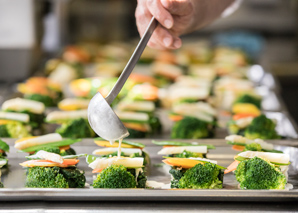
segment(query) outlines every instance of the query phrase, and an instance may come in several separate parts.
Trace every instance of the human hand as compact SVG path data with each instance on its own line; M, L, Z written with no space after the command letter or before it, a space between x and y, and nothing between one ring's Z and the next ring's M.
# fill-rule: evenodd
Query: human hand
M182 43L179 37L182 34L186 32L192 22L194 10L192 2L188 0L138 0L138 5L135 13L138 30L141 36L143 35L153 15L160 24L156 28L147 46L158 49L176 49L180 47Z
M225 8L229 6L233 0L138 0L138 3L135 14L137 27L140 35L143 35L153 15L159 23L147 45L156 49L176 49L181 47L182 41L178 36L191 32L200 28L214 20L223 12Z

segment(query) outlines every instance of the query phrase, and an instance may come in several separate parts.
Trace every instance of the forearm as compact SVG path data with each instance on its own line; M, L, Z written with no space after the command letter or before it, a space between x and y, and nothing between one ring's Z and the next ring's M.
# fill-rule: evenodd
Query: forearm
M194 8L194 13L195 13L191 22L191 23L188 28L185 32L186 33L193 32L191 31L197 30L207 25L212 22L220 16L226 8L227 8L236 0L191 0L192 3Z

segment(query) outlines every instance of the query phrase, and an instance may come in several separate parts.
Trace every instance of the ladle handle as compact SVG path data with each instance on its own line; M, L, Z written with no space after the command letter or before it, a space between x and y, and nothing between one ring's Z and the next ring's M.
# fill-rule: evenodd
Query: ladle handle
M143 52L149 40L157 25L157 22L153 16L143 36L140 40L134 52L131 57L126 66L122 72L116 83L106 98L105 99L110 105L117 96L121 90L131 73L139 59Z

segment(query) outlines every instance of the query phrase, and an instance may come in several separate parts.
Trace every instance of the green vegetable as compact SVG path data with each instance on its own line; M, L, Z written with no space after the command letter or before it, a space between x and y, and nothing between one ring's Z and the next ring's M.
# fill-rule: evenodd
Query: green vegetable
M59 147L50 147L44 146L46 147L42 147L36 150L35 153L35 154L39 151L41 150L57 154L60 154L60 150Z
M237 156L236 155L235 160L240 161L248 160L250 158L240 157L242 156ZM285 164L284 163L270 162L272 164L280 166L281 165L290 165L290 162L289 162Z
M0 149L6 152L9 152L9 145L7 143L0 139Z
M195 157L193 158L197 157L202 158L206 158L206 154L204 153L205 154L201 153L196 153L184 150L182 153L176 154L171 155L170 157L182 158L186 158Z
M236 145L242 146L246 146L246 149L243 151L249 151L247 150L253 151L257 151L257 149L260 151L266 152L279 153L283 153L282 151L278 150L270 150L261 148L261 151L258 147L260 146L256 145L254 144L256 143L251 143L254 145L249 145L248 143L248 145L244 143L235 142L229 141L227 141L227 144Z
M249 143L251 144L246 144L245 147L244 151L262 151L262 148L260 144L256 143Z
M62 156L75 155L76 155L76 153L74 149L70 148L69 149L63 150L60 151L60 155Z
M256 157L248 160L241 161L238 166L235 172L236 178L240 185L240 189L284 189L287 182L285 175L281 172L279 167L277 167L273 164L266 160Z
M33 128L36 129L36 128L40 128L43 123L44 123L45 115L44 113L40 114L33 113L27 110L18 111L10 110L5 110L8 112L16 112L21 113L28 114L30 119L29 125Z
M245 129L244 136L249 139L258 139L256 138L263 139L277 139L281 138L278 134L275 129L276 128L276 124L270 119L268 119L265 115L261 115L253 119L252 123Z
M172 141L158 141L152 140L152 144L153 143L157 145L164 146L207 146L208 149L215 149L215 147L213 145L209 144L192 144L184 142Z
M249 103L254 105L260 109L261 107L261 98L248 94L244 94L240 96L239 96L234 103L234 104L239 103Z
M98 157L93 155L88 155L87 154L86 159L87 164L89 164L95 161Z
M128 128L127 129L129 133L129 136L126 138L144 138L146 137L148 133L132 129Z
M83 188L85 185L85 179L84 172L81 171L74 167L63 168L55 167L32 167L27 169L27 175L26 182L25 186L31 188Z
M2 182L0 180L0 188L4 188L4 186Z
M162 125L159 118L156 116L154 116L150 118L149 123L151 128L152 134L160 134L162 130Z
M94 180L93 185L94 188L136 188L137 184L134 175L128 171L126 170L128 169L121 165L119 166L115 165L111 165L98 174L97 178Z
M86 119L81 118L79 119L71 120L62 124L62 125L60 128L56 129L56 132L60 134L62 137L69 138L87 138L94 137L95 135L94 131L93 131L88 122Z
M131 145L136 147L143 148L146 146L144 144L130 141L123 140L122 143L123 144ZM94 141L106 141L106 140L100 137L96 138L95 137ZM116 140L116 142L119 142L119 140Z
M203 164L198 164L191 168L186 170L184 169L177 171L170 170L170 172L173 176L173 180L171 183L171 187L173 188L188 189L218 189L222 188L223 178L223 170L217 167L216 164L210 163L211 162L207 162ZM178 169L176 168L172 168L176 170Z
M42 144L40 145L34 146L21 150L21 152L28 152L28 153L37 151L38 150L44 150L44 147L58 147L70 145L75 143L81 141L81 139L63 139L65 140L50 143L46 144Z
M192 139L207 138L212 136L213 134L213 128L212 124L206 122L192 117L186 117L181 120L176 122L173 127L172 130L171 134L171 138L184 139Z
M44 103L45 106L48 107L56 106L59 101L58 100L54 100L54 99L50 97L45 95L35 94L25 94L24 97L26 99L38 101Z
M7 130L7 126L5 125L0 125L0 137L8 138L11 137L8 131Z
M31 136L26 125L26 124L17 121L13 121L4 125L0 125L0 137L20 138L27 137Z

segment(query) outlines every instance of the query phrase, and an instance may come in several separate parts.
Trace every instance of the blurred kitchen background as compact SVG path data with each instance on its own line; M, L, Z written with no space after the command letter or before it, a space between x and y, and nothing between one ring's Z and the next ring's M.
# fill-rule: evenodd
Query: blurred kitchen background
M130 42L139 38L135 23L134 12L136 5L136 0L48 0L0 0L0 64L1 82L0 89L7 86L11 82L22 81L43 66L46 59L58 54L65 45L83 42L90 42L103 43L119 41ZM260 63L266 70L272 72L280 84L280 93L291 115L298 123L298 75L298 0L243 0L238 10L228 17L220 19L208 27L184 37L185 40L195 40L203 38L210 40L214 43L222 42L242 47L248 51L256 63Z

